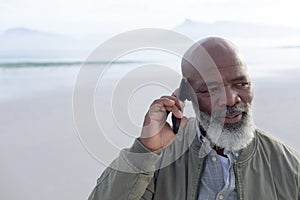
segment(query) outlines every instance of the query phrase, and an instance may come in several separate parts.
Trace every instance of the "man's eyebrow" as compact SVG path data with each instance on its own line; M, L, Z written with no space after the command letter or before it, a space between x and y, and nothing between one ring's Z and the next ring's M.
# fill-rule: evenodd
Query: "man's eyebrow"
M232 81L244 81L249 79L247 77L243 75L244 76L235 77L237 78L232 79Z
M204 88L212 86L222 85L223 83L222 81L221 83L216 81L212 81L210 82L206 82L199 85L199 88ZM232 81L243 81L248 80L248 77L244 75L240 76L239 76L231 80Z
M207 87L219 85L223 83L224 82L220 83L215 81L213 82L209 82L200 84L200 86L198 87L202 88L206 88Z

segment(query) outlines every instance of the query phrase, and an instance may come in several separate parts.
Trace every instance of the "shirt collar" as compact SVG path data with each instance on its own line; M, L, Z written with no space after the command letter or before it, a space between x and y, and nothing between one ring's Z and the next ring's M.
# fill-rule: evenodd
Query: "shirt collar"
M206 155L210 153L212 151L216 152L213 148L211 142L204 136L203 135L199 126L197 126L196 131L198 139L202 145L203 150ZM235 151L224 150L224 155L228 156L228 158L230 157L234 159L235 161L239 159L238 158L240 154L241 150Z

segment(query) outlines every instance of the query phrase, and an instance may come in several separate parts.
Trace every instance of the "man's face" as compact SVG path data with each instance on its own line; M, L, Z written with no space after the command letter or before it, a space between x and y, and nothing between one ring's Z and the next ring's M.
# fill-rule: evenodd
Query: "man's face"
M204 112L215 117L217 121L224 122L225 126L228 125L238 123L242 120L244 114L243 108L250 106L253 98L253 94L252 85L245 66L218 66L219 75L214 72L216 71L211 72L207 71L205 80L199 75L195 75L192 79L188 79L194 91L200 111ZM226 113L226 108L232 109L227 112ZM218 75L221 78L217 78Z
M252 85L243 60L240 56L236 47L230 42L224 39L215 37L211 37L200 41L194 45L186 52L182 61L182 73L186 77L192 88L190 97L193 103L200 125L207 132L207 137L214 144L225 149L232 150L238 150L247 146L252 141L254 134L254 125L251 113L251 104L253 97Z
M207 132L210 126L212 131L208 132L207 136L213 143L220 147L230 150L238 150L243 148L249 144L253 137L254 125L251 112L251 104L253 97L252 85L245 66L241 65L235 65L232 62L232 65L221 65L217 66L219 72L209 70L205 72L205 80L200 76L194 75L189 81L194 91L194 100L196 99L199 109L198 115L201 127L202 126ZM221 132L216 131L221 129Z

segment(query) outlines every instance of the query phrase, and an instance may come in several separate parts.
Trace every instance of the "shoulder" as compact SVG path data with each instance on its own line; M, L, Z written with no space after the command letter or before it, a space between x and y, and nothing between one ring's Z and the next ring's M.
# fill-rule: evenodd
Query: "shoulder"
M255 134L257 142L257 150L264 154L277 159L279 161L280 161L284 160L291 164L291 165L300 166L300 154L295 150L278 139L259 129L257 129Z

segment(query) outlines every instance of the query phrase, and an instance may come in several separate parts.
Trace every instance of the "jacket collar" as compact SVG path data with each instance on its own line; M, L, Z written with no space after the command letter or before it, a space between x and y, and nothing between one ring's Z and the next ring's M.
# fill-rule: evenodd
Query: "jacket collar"
M245 162L250 159L253 155L255 151L257 144L257 130L255 130L254 137L250 144L245 148L241 150L241 153L238 159L238 163L242 163Z

